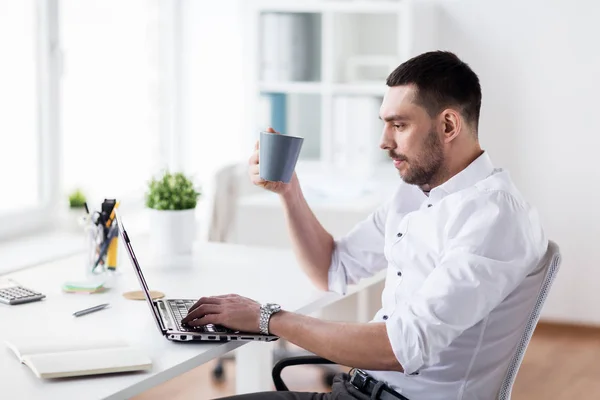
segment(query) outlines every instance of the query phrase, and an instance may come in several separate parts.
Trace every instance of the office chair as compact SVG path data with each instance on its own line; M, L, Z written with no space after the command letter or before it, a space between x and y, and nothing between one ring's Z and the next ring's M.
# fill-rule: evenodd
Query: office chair
M538 272L544 274L540 284L537 298L524 329L499 390L497 400L510 400L513 386L528 345L539 320L542 308L558 271L561 262L560 249L556 243L549 241L547 252L542 262L543 268ZM303 356L284 359L278 362L274 367L272 371L273 382L277 391L287 391L289 390L281 378L281 373L283 369L289 366L312 364L335 364L331 361L317 356Z

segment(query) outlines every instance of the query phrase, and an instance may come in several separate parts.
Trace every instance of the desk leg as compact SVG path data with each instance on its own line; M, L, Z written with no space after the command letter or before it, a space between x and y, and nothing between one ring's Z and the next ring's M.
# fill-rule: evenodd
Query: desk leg
M372 318L371 311L370 297L369 288L365 288L357 292L356 297L357 295L357 301L358 305L356 318L358 322L362 323L366 323Z
M274 390L271 375L273 364L273 343L255 342L249 342L236 350L236 394L242 394Z

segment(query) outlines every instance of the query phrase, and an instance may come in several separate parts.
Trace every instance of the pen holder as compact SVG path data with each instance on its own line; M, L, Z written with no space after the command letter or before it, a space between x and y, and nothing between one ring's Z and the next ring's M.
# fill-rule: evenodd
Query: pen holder
M87 250L88 256L85 264L85 272L86 276L95 276L108 273L113 273L116 271L118 259L118 225L115 223L108 228L101 225L90 227L87 232Z

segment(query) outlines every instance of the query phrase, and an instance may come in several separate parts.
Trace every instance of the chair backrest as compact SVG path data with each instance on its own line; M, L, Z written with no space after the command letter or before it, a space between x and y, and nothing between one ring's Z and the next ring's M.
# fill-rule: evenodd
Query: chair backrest
M222 166L214 172L211 180L203 189L203 194L205 205L204 225L202 227L201 239L213 242L226 242L231 232L233 222L235 218L236 204L242 188L249 179L246 170L247 166L240 163L231 163Z
M506 375L501 385L497 400L510 400L511 396L512 388L529 343L540 317L540 314L560 265L561 259L559 246L556 243L549 241L548 249L543 261L545 271L540 287L536 302L527 322L526 326L509 365Z

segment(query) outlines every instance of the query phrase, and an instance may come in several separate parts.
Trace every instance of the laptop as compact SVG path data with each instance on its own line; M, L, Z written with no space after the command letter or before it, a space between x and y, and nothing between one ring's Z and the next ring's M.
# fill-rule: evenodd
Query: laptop
M272 341L277 340L278 336L236 331L217 325L209 324L197 327L183 326L180 321L187 315L189 309L195 304L196 300L188 299L152 299L149 293L149 289L132 247L130 239L123 225L119 212L115 209L115 218L118 225L119 233L122 239L145 297L157 326L162 335L169 340L180 342L209 342L248 341Z

